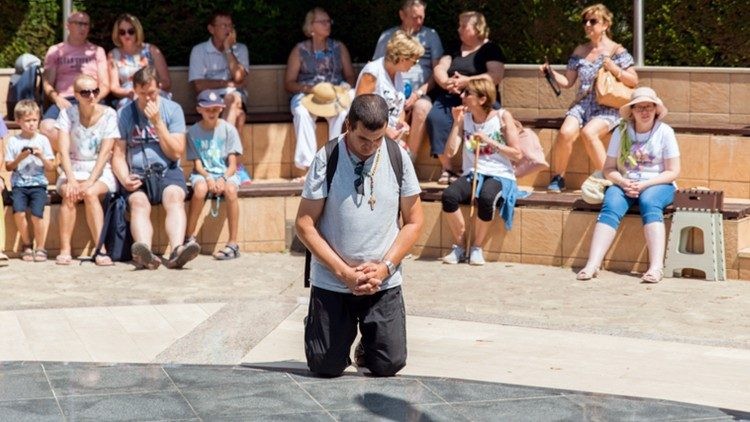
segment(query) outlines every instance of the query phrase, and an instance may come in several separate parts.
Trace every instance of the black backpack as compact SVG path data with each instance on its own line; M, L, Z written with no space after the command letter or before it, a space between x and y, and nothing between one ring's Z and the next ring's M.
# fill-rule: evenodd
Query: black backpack
M27 54L28 58L21 56L16 61L17 64L15 76L19 77L9 85L7 103L7 116L13 116L15 106L20 101L26 99L34 100L40 107L43 113L43 93L41 65L41 61L34 56Z
M325 146L326 158L326 181L327 191L329 191L337 168L339 151L338 145L339 137L328 141ZM398 183L400 193L403 182L403 162L400 147L395 141L385 138L384 140L387 148L391 166ZM304 283L305 288L310 287L310 270L312 254L305 246L305 260Z
M101 254L102 245L106 245L107 254L113 261L124 262L128 262L132 260L131 247L133 243L133 239L130 229L130 224L125 218L127 210L127 202L124 195L117 192L106 195L103 206L105 211L103 226L97 246L92 256L92 260Z

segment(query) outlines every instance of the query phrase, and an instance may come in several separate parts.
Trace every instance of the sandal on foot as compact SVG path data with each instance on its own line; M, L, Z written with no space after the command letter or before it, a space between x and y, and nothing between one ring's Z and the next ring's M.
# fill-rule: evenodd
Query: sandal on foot
M7 255L3 252L0 252L0 267L7 266L9 265L9 259Z
M94 261L95 265L100 266L112 266L115 264L114 263L111 258L107 255L100 254L95 257Z
M172 269L180 269L188 262L197 257L200 251L200 247L197 243L193 242L187 244L181 245L174 249L170 255L169 260L165 264L166 267Z
M643 275L641 279L643 284L644 283L651 284L659 283L663 278L663 270L658 270L652 271L650 270L643 274Z
M135 242L131 247L131 252L133 259L133 261L138 269L145 268L145 269L154 270L158 268L161 262L151 251L150 247L144 243L140 242Z
M47 261L48 257L48 252L44 249L36 249L34 252L33 261L36 262L43 262Z
M227 244L224 248L214 253L213 257L218 260L229 260L237 258L240 256L239 247L235 244Z
M57 266L58 265L71 265L73 260L71 255L69 254L59 254L56 258L55 262Z
M585 268L582 268L577 274L576 279L581 281L590 280L593 278L597 278L598 276L598 270L590 271Z
M23 247L23 251L21 257L22 260L26 262L33 262L34 260L34 252L31 246L32 245L24 245Z
M450 183L450 179L451 175L447 170L443 170L437 182L438 184L443 185L447 185Z

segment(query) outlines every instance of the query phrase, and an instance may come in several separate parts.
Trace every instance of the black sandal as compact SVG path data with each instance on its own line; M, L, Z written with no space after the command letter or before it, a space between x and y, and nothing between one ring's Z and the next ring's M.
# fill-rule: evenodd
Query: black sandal
M213 257L218 260L230 260L240 257L239 246L235 244L233 245L227 244L224 248L216 252Z

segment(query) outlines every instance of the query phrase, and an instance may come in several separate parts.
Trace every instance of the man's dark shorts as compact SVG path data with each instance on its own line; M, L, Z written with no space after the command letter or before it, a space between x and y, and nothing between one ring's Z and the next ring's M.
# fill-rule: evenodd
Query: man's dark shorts
M187 193L187 187L184 175L182 170L178 165L173 167L170 167L165 170L164 175L160 181L160 188L162 192L169 186L177 186L181 188L186 195ZM132 193L142 191L145 193L145 185L142 185L137 191L130 192L121 187L120 186L121 193L127 200Z
M40 218L44 218L44 208L48 199L46 186L32 186L28 187L13 187L11 194L13 205L13 209L14 213L20 213L29 210L33 216Z

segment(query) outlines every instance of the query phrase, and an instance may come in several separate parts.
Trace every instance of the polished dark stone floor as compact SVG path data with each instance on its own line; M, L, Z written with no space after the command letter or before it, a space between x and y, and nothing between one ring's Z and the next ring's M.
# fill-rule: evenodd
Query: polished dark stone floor
M213 366L120 364L116 365L15 362L0 364L0 421L126 421L217 421L327 421L336 420L373 421L709 421L750 420L750 413L674 402L541 388L437 378L401 376L387 379L348 375L335 379L320 379L303 372L295 373L239 367Z

